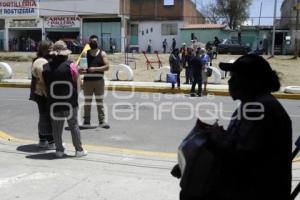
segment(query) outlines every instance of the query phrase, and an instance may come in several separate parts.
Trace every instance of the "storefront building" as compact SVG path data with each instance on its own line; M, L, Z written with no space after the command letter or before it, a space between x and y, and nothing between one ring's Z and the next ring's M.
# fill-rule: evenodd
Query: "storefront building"
M117 51L124 51L125 47L125 40L127 31L125 30L127 22L121 13L124 13L125 0L66 0L62 1L40 0L0 0L0 51L1 49L1 41L3 41L3 48L7 51L35 51L38 43L43 39L50 40L54 42L61 39L65 41L70 49L75 53L78 53L84 44L88 42L88 38L92 35L97 35L101 41L101 45L104 50L109 51L112 43L114 43ZM3 31L1 28L1 20L4 21Z
M42 38L42 21L39 17L38 0L0 0L0 16L1 20L4 20L4 30L0 34L0 38L2 37L3 42L4 50L15 51L32 51L36 50L37 44Z

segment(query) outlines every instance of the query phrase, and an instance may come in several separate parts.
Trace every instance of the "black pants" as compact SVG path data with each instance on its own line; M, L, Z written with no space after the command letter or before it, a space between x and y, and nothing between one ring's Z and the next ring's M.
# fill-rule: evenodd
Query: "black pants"
M191 93L195 93L195 89L197 83L198 85L198 93L196 94L201 95L202 91L202 78L199 74L198 76L194 76L194 79L192 84Z
M186 67L185 71L186 83L188 84L193 82L193 79L191 67Z
M54 141L52 133L52 128L51 123L50 112L48 107L46 98L36 95L36 102L38 106L39 115L38 128L38 133L40 141L48 141L49 143L53 143Z
M179 73L175 73L173 74L177 74L177 86L179 89L180 85L180 71ZM176 87L175 86L174 82L173 84L172 82L172 88Z

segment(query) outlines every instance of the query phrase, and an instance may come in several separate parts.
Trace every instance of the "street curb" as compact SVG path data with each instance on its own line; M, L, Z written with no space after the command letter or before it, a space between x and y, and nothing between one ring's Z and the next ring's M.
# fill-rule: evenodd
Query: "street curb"
M180 94L185 93L183 94L187 94L190 93L190 89L185 88L183 89L172 89L169 87L161 87L161 88L142 86L133 86L129 85L125 86L115 85L111 84L106 86L106 89L110 91L125 91L136 92L157 93ZM300 100L300 94L288 94L280 92L276 93L272 93L276 98L283 99L296 100ZM0 88L30 88L30 85L27 83L0 83ZM224 90L218 90L208 89L208 95L223 96L230 96L228 91Z
M141 156L150 157L155 157L169 159L176 159L178 154L174 153L158 152L152 151L138 150L122 148L113 147L96 145L91 145L87 144L82 146L88 150L104 152L109 153L113 153L131 155ZM0 131L0 140L2 140L10 142L14 142L20 144L32 144L36 142L34 141L22 139L21 139L14 137L9 134L2 131ZM71 144L67 144L68 147L73 147L73 145Z

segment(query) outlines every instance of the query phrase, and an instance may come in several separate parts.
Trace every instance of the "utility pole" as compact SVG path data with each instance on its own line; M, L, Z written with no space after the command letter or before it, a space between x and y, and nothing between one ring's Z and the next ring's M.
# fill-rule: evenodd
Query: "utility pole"
M260 10L259 19L258 23L257 32L257 47L259 47L259 39L260 31L261 17L262 10L263 0L261 1Z
M299 18L300 4L299 0L298 1L298 2L296 6L296 25L295 30L296 28L295 41L295 46L294 55L295 59L298 59L299 53L298 37L299 25Z
M277 9L277 0L275 0L274 11L273 26L273 31L272 46L272 50L271 57L274 57L275 53L275 45L276 29L276 17L277 13L276 15Z
M260 10L259 19L258 26L260 26L261 19L261 15L262 11L263 0L261 1Z

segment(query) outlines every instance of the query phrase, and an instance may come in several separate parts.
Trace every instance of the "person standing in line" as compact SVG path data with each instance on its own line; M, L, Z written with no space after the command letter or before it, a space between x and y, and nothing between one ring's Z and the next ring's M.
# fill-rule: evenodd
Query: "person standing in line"
M195 56L195 51L194 53L193 49L189 48L187 50L187 55L186 59L187 61L186 74L187 72L186 77L186 81L188 84L192 84L194 79L193 77L192 70L192 64L191 62L194 56Z
M186 81L185 84L189 84L189 76L187 68L187 63L188 49L186 45L186 43L182 43L182 46L180 50L181 58L182 66L185 70Z
M202 81L204 86L203 88L203 92L205 96L207 93L208 76L207 76L209 65L208 67L210 59L206 52L207 51L203 48L201 48L200 51L200 57L202 65Z
M169 63L171 68L170 71L172 74L176 74L177 76L177 88L180 89L180 81L181 65L181 60L179 54L180 52L178 48L175 48L172 52L169 58ZM172 89L176 88L175 87L175 85L173 82L172 84Z
M50 57L49 53L52 47L52 43L47 41L43 41L38 45L37 57L33 61L32 67L31 71L32 71L31 87L30 96L29 100L31 100L37 103L39 114L38 128L38 132L39 140L38 147L42 148L55 149L54 139L53 139L51 122L50 113L49 109L47 105L47 92L45 84L43 77L43 66L48 63Z
M172 50L171 48L172 52L176 47L177 43L176 45L176 39L174 37L172 40Z
M191 89L191 96L194 97L196 96L195 91L196 83L198 86L198 91L197 95L200 96L202 95L202 76L203 66L201 60L201 51L199 47L196 52L196 54L191 60L191 64L193 77L193 81Z
M110 53L113 54L115 53L116 46L115 41L114 39L110 38Z
M167 40L168 39L164 39L164 40L162 44L163 49L163 53L166 54L166 50L168 45Z
M98 38L95 34L90 37L90 42L89 44L91 49L87 53L86 57L87 57L88 66L87 70L81 70L81 73L84 73L84 77L83 88L85 98L84 113L84 120L83 125L90 125L91 115L91 107L93 96L95 95L97 107L98 115L99 126L102 128L109 129L110 127L105 120L105 116L103 104L104 90L105 85L104 76L104 72L109 71L109 64L107 56L105 52L100 49L99 44Z
M50 53L52 55L52 59L49 63L44 66L43 77L45 81L47 89L48 101L48 105L50 108L50 112L52 124L53 134L54 139L56 146L56 157L61 158L65 156L63 144L62 140L62 136L64 124L66 118L70 129L72 137L72 141L76 151L75 156L78 157L87 156L87 151L83 149L81 141L80 131L77 118L78 112L78 98L77 85L78 73L77 66L74 67L75 64L68 60L68 56L72 53L68 49L66 44L62 41L58 41L54 44L53 49Z
M151 54L152 52L152 41L153 40L149 39L147 47L147 53Z

